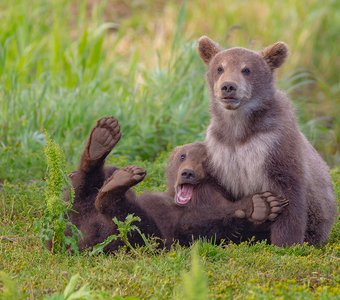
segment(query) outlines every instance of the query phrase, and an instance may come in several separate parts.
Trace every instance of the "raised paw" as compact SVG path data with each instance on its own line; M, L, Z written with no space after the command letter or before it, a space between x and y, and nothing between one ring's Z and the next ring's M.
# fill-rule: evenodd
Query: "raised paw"
M253 203L253 211L249 219L255 223L261 223L267 221L267 220L274 221L277 217L289 203L289 201L283 197L276 195L270 192L263 192L265 193L257 194L253 195L252 199Z
M109 192L127 190L140 182L144 179L146 175L146 171L143 168L134 166L128 166L123 168L116 171L104 184L100 191L101 193L105 193Z
M113 117L105 117L98 120L96 126L92 130L86 146L88 159L93 160L104 159L110 152L116 144L117 144L121 137L120 127L118 121Z

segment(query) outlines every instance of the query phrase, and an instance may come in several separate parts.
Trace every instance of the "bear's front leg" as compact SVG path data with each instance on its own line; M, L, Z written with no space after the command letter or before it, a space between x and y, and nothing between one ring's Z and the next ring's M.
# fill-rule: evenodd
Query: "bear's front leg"
M134 193L130 188L140 182L144 179L146 175L146 171L142 168L134 166L129 166L118 170L107 180L99 191L95 201L95 206L98 211L104 214L108 214L112 216L118 216L122 214L127 214L133 211L127 211L130 205L132 198L134 199L136 197Z
M291 246L295 244L302 244L304 241L307 224L307 207L305 199L291 193L287 195L287 199L289 199L289 205L286 209L271 226L270 235L271 244L279 246Z

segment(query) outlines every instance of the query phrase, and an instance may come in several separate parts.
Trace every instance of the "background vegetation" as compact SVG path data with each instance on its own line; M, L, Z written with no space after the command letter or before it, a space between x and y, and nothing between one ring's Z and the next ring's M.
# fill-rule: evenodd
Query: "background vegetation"
M196 52L196 40L203 34L210 36L225 47L242 46L258 50L278 40L286 41L290 48L290 58L277 75L278 85L289 93L294 102L301 128L331 167L336 167L340 161L340 106L339 61L340 1L293 1L189 1L183 6L181 1L149 0L130 1L118 0L107 1L91 0L86 1L2 0L0 4L0 184L0 267L15 281L23 297L38 298L63 290L73 274L80 273L80 284L87 282L94 292L91 297L109 298L115 295L165 299L179 296L183 283L188 298L191 285L187 275L180 276L190 265L190 250L181 247L157 255L140 250L140 256L120 252L113 256L54 255L44 250L34 229L36 221L43 215L46 166L43 150L46 140L45 129L60 146L67 156L66 168L69 172L76 167L87 134L97 119L107 114L119 118L124 137L108 160L112 163L122 165L135 163L148 168L148 178L137 190L164 190L163 171L168 151L176 145L203 139L209 119L207 90L204 78L204 67ZM329 244L321 248L305 246L283 249L263 244L217 246L204 242L197 245L204 276L197 272L202 287L211 298L264 299L279 297L293 299L318 298L329 299L339 294L339 256L340 226L338 221ZM338 189L340 185L339 171L334 168L333 177Z

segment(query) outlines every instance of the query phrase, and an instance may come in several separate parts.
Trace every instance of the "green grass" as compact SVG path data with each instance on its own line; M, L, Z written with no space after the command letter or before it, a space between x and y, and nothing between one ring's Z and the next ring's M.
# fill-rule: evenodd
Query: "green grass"
M190 249L178 246L169 251L153 252L146 248L140 248L128 253L123 249L115 254L94 256L86 252L77 255L53 254L44 248L36 231L36 221L43 217L45 183L37 182L16 185L6 183L0 196L1 214L0 269L13 278L22 294L38 299L56 292L61 293L72 275L79 273L80 278L78 287L88 283L92 296L96 299L110 299L114 296L135 296L141 299L151 298L156 299L190 299L190 295L195 295L196 287L202 286L210 299L273 299L278 296L287 299L338 299L340 278L339 267L340 249L339 220L334 229L329 243L321 248L304 245L287 249L266 245L265 243L217 246L209 242L198 242L198 253L202 263L198 263L196 256L192 272L197 275L183 275L190 267ZM155 188L159 174L163 168L164 162L154 163L154 172L139 189ZM333 175L338 198L340 185L339 170L334 170ZM144 166L151 169L152 164L144 161ZM118 164L122 164L126 158L122 157ZM131 162L139 164L141 161Z
M137 187L138 192L149 190L164 190L164 170L168 152L176 145L203 139L209 119L207 90L204 78L205 69L196 52L196 40L202 34L208 35L224 46L241 46L259 49L278 40L286 41L290 48L290 56L286 64L278 73L278 85L289 93L294 102L301 128L329 164L334 167L340 163L340 89L338 71L340 67L338 56L340 21L338 14L340 7L339 1L272 1L215 1L208 4L203 0L189 1L182 7L175 1L128 1L6 0L0 2L0 156L0 260L0 281L13 290L18 286L19 294L11 294L15 299L22 295L36 300L55 293L61 296L73 274L81 274L74 291L87 283L94 299L110 299L114 296L135 296L142 299L194 298L197 286L212 299L335 299L339 291L339 261L340 221L334 228L329 243L320 248L303 245L286 250L261 243L219 246L204 241L198 244L198 256L188 248L177 247L168 252L152 253L146 249L137 249L135 253L127 253L123 250L112 256L90 256L87 252L78 255L52 254L43 248L36 223L42 218L45 207L44 191L47 166L44 156L45 130L59 144L66 155L66 172L76 168L86 136L97 119L106 115L115 115L121 122L123 138L107 162L119 165L136 164L148 169L147 179ZM340 185L339 169L333 169L332 174L338 198ZM4 289L0 282L0 291Z

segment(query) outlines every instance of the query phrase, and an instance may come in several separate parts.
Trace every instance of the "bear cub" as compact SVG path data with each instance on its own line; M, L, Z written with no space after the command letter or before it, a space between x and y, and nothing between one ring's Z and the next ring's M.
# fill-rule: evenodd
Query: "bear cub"
M299 244L307 241L310 245L326 243L337 213L337 205L327 165L301 132L298 127L293 109L287 96L276 88L273 71L283 64L288 54L288 49L285 43L279 42L258 52L243 48L223 49L208 37L202 36L198 43L198 52L207 67L206 76L210 93L210 103L211 121L207 130L206 139L209 162L209 170L214 178L236 199L265 190L269 190L284 196L289 202L289 206L267 230L267 237L273 244L281 246Z
M158 237L165 242L165 246L169 248L174 241L178 241L181 245L187 245L194 239L200 237L213 238L217 241L226 240L241 241L244 224L249 222L254 224L266 222L271 224L287 205L288 201L269 192L260 193L250 196L244 196L239 201L233 202L226 199L220 188L206 171L206 164L207 156L205 143L195 143L177 147L170 156L167 169L167 191L163 193L147 192L138 197L131 188L143 180L146 173L141 167L130 166L119 169L115 167L104 167L105 158L118 142L121 136L118 120L110 117L100 119L92 130L84 150L79 169L71 174L72 183L75 190L75 197L70 219L83 233L83 237L78 244L80 249L91 247L100 242L104 241L109 235L117 233L116 225L112 221L113 216L123 221L129 213L133 213L142 219L138 225L143 233ZM137 233L129 237L132 244L143 244L142 239ZM105 250L116 250L121 243L114 240Z

